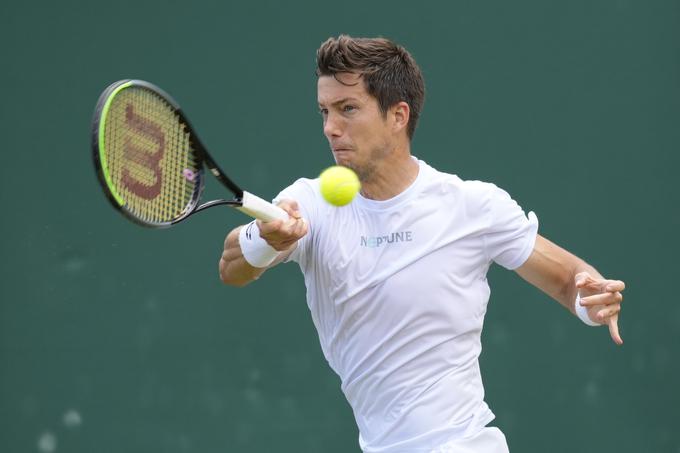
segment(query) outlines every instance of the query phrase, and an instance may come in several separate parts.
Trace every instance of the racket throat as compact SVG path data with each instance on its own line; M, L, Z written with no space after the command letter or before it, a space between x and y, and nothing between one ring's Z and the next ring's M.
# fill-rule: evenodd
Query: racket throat
M237 208L238 210L242 204L239 199L229 200L219 199L221 200L213 200L200 205L191 212L192 214L215 206L221 205L225 205Z

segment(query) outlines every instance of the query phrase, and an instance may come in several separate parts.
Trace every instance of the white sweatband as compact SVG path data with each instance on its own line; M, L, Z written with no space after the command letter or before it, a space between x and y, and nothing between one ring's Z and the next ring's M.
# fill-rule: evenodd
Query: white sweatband
M269 245L265 240L261 238L259 229L257 225L256 220L242 227L239 233L239 244L243 255L246 261L253 267L262 268L266 267L272 263L280 253Z
M577 316L586 324L590 326L599 326L602 324L595 322L590 318L588 314L587 307L581 305L581 297L578 291L575 304L575 311Z

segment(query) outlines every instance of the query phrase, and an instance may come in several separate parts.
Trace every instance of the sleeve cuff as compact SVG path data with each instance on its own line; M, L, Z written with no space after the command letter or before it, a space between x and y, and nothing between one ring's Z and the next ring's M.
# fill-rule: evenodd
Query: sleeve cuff
M520 254L509 265L505 266L508 270L514 270L518 268L527 261L534 249L536 240L539 223L537 217L533 211L528 213L528 223L524 246Z

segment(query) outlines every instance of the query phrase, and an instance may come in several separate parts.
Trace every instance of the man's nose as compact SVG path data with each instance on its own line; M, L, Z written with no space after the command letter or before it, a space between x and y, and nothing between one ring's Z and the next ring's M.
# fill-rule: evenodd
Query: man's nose
M337 117L333 114L329 113L326 118L324 125L324 134L327 138L336 137L342 135L341 123Z

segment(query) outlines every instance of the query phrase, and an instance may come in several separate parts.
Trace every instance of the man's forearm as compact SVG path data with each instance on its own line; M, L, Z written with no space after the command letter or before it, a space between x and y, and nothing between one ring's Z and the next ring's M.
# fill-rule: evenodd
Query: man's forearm
M253 222L248 226L248 230L243 230L244 226L237 227L228 234L225 240L223 252L219 264L220 278L224 283L235 286L244 286L257 279L268 269L286 260L297 247L297 242L307 234L308 228L306 221L301 217L297 203L291 200L283 200L278 204L290 217L285 220L273 220L269 222Z
M570 311L575 314L574 306L577 294L575 279L576 275L581 272L587 272L597 278L601 278L600 274L591 266L583 260L539 235L537 238L533 252L525 264L516 270L520 276L541 290Z

